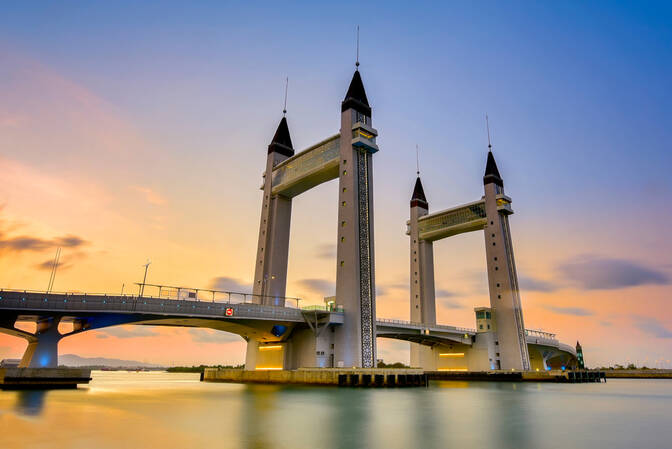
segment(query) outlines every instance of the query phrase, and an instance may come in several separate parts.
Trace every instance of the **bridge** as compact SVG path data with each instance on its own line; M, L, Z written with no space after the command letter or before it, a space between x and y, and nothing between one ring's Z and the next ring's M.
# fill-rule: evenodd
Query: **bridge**
M308 331L319 335L325 328L343 325L344 315L343 310L330 306L310 306L298 308L299 298L284 298L288 304L293 299L298 306L275 306L256 303L252 294L215 290L146 284L158 289L157 296L92 294L75 292L50 293L39 291L0 289L0 332L26 339L30 343L21 361L20 367L57 367L58 344L61 339L87 331L126 324L206 328L237 334L246 340L257 339L269 347L285 345L297 334ZM477 333L475 329L444 325L433 325L393 319L376 319L376 337L408 341L428 346L473 347ZM574 349L559 343L553 334L529 329L527 338L528 344L543 347L559 356L562 351L576 356ZM20 329L16 323L31 322L37 324L34 332ZM64 332L58 328L61 323L73 326L70 330Z
M577 364L577 353L570 346L561 344L553 334L525 329L509 222L513 210L489 145L481 199L431 214L419 174L411 198L407 233L410 241L410 322L378 319L376 313L372 159L379 150L376 140L379 132L372 127L372 112L360 73L356 68L341 106L340 131L295 154L285 112L267 149L252 294L143 284L138 295L117 295L0 290L0 331L26 339L29 343L21 362L22 367L56 367L59 340L85 331L126 324L197 327L214 329L238 334L247 341L245 368L249 370L291 369L306 367L336 367L375 368L377 337L410 341L411 365L429 370L463 371L506 370L530 371ZM336 292L328 306L301 307L299 299L286 296L292 199L323 183L338 180L336 251ZM476 307L476 330L437 324L432 242L462 233L484 231L491 307ZM16 326L22 320L37 323L33 333ZM59 333L61 323L71 324L71 330ZM144 295L145 287L156 290L156 294Z

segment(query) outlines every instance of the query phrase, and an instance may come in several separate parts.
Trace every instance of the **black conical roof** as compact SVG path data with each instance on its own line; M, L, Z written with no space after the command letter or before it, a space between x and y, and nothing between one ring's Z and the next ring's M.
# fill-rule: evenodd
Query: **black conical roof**
M483 178L484 184L494 183L502 187L503 185L503 181L498 170L494 157L491 151L489 151L488 154L485 173Z
M344 100L342 103L342 111L349 109L353 109L367 116L371 116L371 111L361 77L360 73L357 69L354 74Z
M426 199L423 187L419 175L416 180L415 186L413 192L410 204L412 208L418 206L428 209L428 203Z
M287 123L286 117L283 117L279 124L271 143L268 148L268 153L277 152L290 157L294 155L293 147Z

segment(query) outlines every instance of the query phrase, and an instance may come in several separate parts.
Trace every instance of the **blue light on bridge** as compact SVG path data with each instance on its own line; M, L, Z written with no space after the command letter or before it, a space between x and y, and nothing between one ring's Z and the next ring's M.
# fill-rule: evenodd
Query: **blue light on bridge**
M39 363L42 368L46 367L49 365L50 357L47 355L42 355L39 360Z
M279 337L285 333L287 329L287 327L283 325L274 325L271 330L271 332L274 336Z
M562 371L565 371L566 367L565 366L561 366Z

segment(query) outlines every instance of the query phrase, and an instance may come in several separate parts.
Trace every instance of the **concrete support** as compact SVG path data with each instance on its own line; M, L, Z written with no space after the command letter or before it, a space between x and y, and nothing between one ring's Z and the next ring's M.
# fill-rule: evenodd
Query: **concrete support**
M503 184L499 178L497 182L486 182L485 187L485 202L487 222L484 230L490 298L490 302L495 323L496 335L495 343L502 369L530 370L530 361L527 347L518 282L507 214L503 211L498 210L498 195L504 195Z
M253 291L254 295L254 302L261 304L283 306L286 289L291 213L291 199L271 194L273 168L288 157L275 151L268 154L264 183L262 207L255 272Z
M433 251L433 242L419 239L418 218L428 214L426 203L416 199L412 199L410 213L410 296L410 321L430 325L436 325L435 287ZM434 359L431 347L415 343L410 343L410 358L411 366L427 368L433 365Z
M58 368L58 344L62 336L57 329L61 318L56 317L54 318L44 318L37 322L37 331L35 335L36 341L30 341L19 365L20 368Z
M354 367L373 368L376 362L374 253L373 238L372 153L353 145L353 123L360 122L370 125L370 117L350 108L342 111L341 126L339 176L339 193L336 291L336 304L344 307L344 324L335 331L335 354L336 367Z

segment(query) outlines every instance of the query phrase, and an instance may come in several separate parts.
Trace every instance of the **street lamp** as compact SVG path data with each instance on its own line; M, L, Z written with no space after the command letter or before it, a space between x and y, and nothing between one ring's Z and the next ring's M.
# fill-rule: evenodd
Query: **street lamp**
M144 289L147 276L148 268L151 263L152 262L148 259L147 258L147 263L143 265L145 268L143 282L140 287L140 295L138 296L142 297L144 293Z

